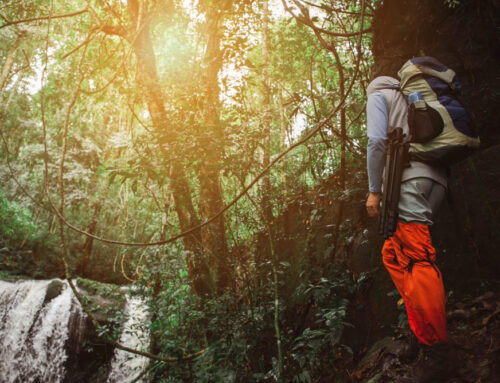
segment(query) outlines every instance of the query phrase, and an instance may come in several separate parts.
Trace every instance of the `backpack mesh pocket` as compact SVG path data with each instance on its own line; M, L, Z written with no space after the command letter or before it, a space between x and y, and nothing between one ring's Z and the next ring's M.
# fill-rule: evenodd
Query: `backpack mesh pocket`
M443 120L438 111L429 106L425 101L420 100L410 104L408 112L408 123L410 131L412 143L426 143L433 139L442 133L444 126Z

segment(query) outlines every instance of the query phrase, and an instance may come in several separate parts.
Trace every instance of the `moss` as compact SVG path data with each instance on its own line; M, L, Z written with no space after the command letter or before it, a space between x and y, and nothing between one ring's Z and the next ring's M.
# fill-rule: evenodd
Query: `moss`
M125 300L123 293L120 290L120 286L112 284L104 283L84 278L78 277L76 281L79 288L80 288L92 294L97 294L109 298L113 298Z
M28 276L13 274L12 273L8 271L4 271L0 270L0 280L13 281L30 279Z
M46 294L44 300L44 305L46 304L56 297L60 295L63 289L63 282L60 280L54 280L49 283L49 284L46 290Z
M81 291L83 298L87 301L89 309L91 310L98 321L105 327L114 331L118 329L122 323L124 318L122 314L126 300L125 293L116 285L98 282L89 279L81 278L77 278L77 286Z

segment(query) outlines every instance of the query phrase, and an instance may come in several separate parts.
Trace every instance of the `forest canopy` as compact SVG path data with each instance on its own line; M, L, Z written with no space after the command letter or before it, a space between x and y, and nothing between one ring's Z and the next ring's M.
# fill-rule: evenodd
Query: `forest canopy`
M190 230L172 248L183 249L199 294L212 293L229 286L228 261L231 249L242 246L273 222L294 196L337 173L340 189L345 189L348 168L361 168L364 154L363 121L364 89L368 81L370 61L370 17L374 5L363 2L329 2L175 1L150 1L42 2L22 1L2 4L2 108L3 197L8 200L4 213L22 226L27 241L38 241L40 236L64 236L71 266L77 268L77 274L88 275L92 254L108 253L98 261L109 265L115 259L130 253L126 263L142 258L130 271L133 280L152 248L105 247L103 238L118 242L160 244L176 234ZM57 234L56 223L60 219L62 231ZM20 206L27 211L10 215ZM235 201L225 214L218 213ZM31 226L44 229L30 231Z
M2 273L67 278L84 307L89 303L70 282L77 276L104 282L135 283L148 300L152 315L152 345L141 353L157 360L156 370L160 377L166 362L199 357L196 375L252 374L253 380L283 379L285 366L295 381L309 381L321 359L321 350L329 344L338 345L338 353L350 352L339 344L349 297L363 282L364 276L353 276L330 261L349 242L353 223L347 218L345 201L366 188L364 106L371 65L371 21L378 1L232 0L156 0L34 1L7 1L0 4L1 105L0 222ZM314 329L283 322L288 309L314 301L321 306ZM98 331L108 342L119 348L112 330L93 318ZM181 377L194 373L180 363L175 373ZM329 244L326 251L318 245L317 236ZM260 330L262 339L251 336Z

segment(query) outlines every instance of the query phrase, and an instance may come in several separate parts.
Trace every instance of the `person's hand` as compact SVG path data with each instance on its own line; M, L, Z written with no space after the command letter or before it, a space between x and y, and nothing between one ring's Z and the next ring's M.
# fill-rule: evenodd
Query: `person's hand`
M370 192L366 202L366 207L369 217L375 217L378 215L379 211L379 205L381 197L381 193L376 193Z

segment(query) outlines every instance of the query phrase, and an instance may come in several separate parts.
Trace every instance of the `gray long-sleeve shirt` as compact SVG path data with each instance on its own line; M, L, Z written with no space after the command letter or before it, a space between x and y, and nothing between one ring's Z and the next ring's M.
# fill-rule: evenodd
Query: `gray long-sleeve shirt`
M379 92L369 95L367 102L367 133L368 137L367 156L367 164L369 183L369 192L381 193L382 178L385 159L387 133L388 115L388 110L384 95Z

